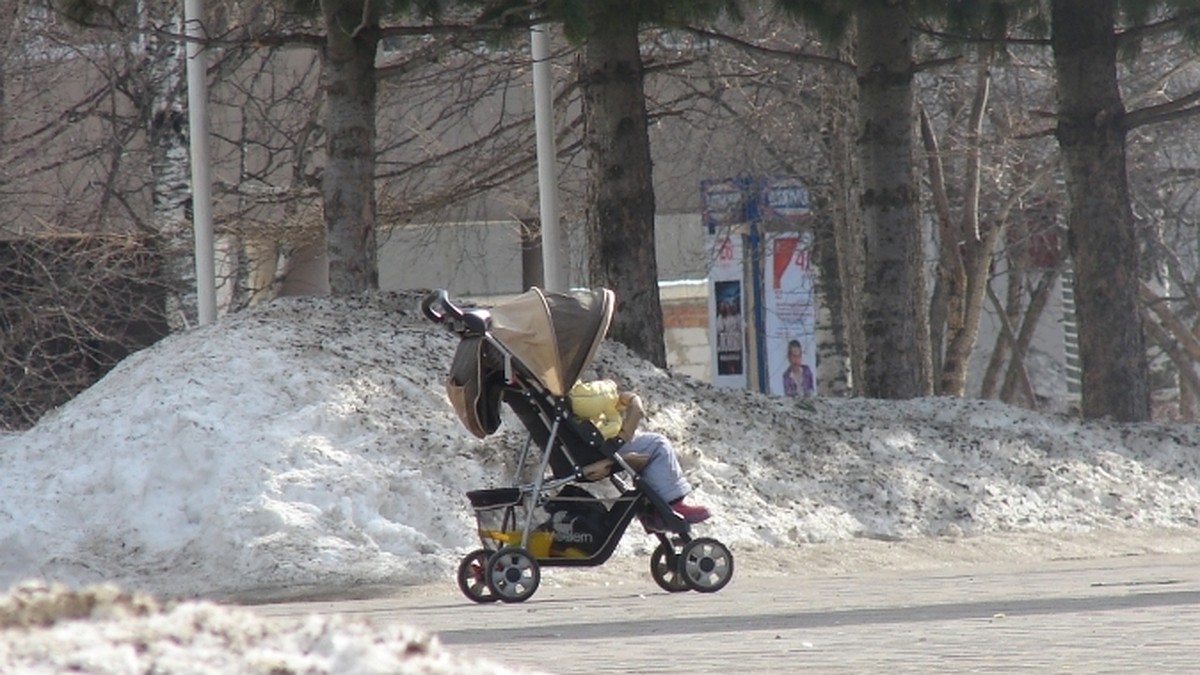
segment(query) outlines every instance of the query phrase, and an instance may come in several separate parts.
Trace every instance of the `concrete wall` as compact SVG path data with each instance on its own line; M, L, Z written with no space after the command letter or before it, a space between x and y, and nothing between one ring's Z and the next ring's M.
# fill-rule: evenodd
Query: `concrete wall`
M386 290L439 287L445 288L455 295L490 295L519 293L526 289L522 276L522 248L519 221L471 221L451 226L408 225L389 228L380 232L379 269L381 289ZM666 280L707 278L708 255L705 249L705 235L699 213L656 216L656 249L660 278ZM564 250L561 256L567 269L568 285L581 285L585 277L586 241L581 224L567 224L564 228Z
M470 222L454 227L405 226L392 228L380 236L380 285L382 290L401 290L413 288L446 288L452 295L494 302L496 298L523 292L520 224L514 221ZM657 237L656 245L661 277L672 281L664 281L661 290L668 364L672 370L709 381L711 374L711 350L708 333L707 262L704 233L698 214L660 216L656 219ZM576 286L583 277L584 249L580 230L568 230L569 283Z
M712 349L709 337L708 302L708 281L700 280L663 283L660 287L660 296L662 305L668 365L672 371L692 376L707 382L711 380Z

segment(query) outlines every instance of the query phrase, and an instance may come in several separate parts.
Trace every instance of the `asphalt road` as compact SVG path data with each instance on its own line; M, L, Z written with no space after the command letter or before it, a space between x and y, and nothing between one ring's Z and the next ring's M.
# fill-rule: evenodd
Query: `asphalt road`
M941 565L931 569L880 570L845 574L736 573L727 588L713 594L663 592L651 581L647 561L626 562L603 574L567 569L545 570L539 590L523 604L473 604L459 593L452 579L442 585L403 590L394 596L353 601L289 603L257 606L257 611L278 617L330 612L362 617L374 622L401 622L437 634L448 649L480 655L506 665L558 673L947 673L1175 673L1200 672L1200 554L1188 553L1026 563ZM737 561L742 568L762 561Z

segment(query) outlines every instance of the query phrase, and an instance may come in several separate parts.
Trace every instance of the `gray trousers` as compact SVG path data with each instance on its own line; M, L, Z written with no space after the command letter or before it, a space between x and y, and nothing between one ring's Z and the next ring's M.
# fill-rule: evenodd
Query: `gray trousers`
M665 437L658 433L646 432L638 432L632 440L621 447L618 453L639 453L647 455L649 459L641 474L641 478L647 487L669 503L676 501L690 492L690 486L686 480L673 448Z

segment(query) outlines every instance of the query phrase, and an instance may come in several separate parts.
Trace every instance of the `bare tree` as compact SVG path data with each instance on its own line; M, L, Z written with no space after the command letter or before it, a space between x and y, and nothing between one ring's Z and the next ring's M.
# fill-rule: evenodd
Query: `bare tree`
M63 403L94 382L128 354L153 343L168 332L160 313L165 289L154 284L161 259L142 237L127 235L80 234L51 236L43 235L0 241L0 269L5 270L0 289L0 394L0 429L20 429L32 425L44 412Z
M379 40L380 5L368 0L321 0L326 40L324 51L327 140L326 152L327 162L322 181L328 240L330 287L334 294L349 294L378 287L375 220L375 136L376 90L375 61Z
M181 93L178 29L169 7L161 24L150 10L138 17L116 11L102 13L85 28L30 5L21 5L14 37L3 52L6 109L0 136L0 165L5 169L0 194L0 245L5 246L6 270L0 281L0 311L9 330L0 350L11 407L6 410L4 424L21 427L91 383L120 358L165 334L164 317L176 318L176 327L189 324L185 308L192 295L193 266L187 150Z
M939 108L948 120L945 132L953 144L945 148L925 103L921 105L921 131L925 152L932 215L936 223L937 271L930 307L931 341L939 395L966 396L968 369L976 344L990 284L1002 247L1012 226L1022 229L1031 212L1023 204L1046 202L1042 196L1058 171L1052 155L1029 148L1030 142L1014 138L1013 112L1022 117L1025 112L1014 110L1013 100L992 103L994 56L988 46L963 75L951 73L931 77L938 83L927 88L928 96L940 98ZM1008 333L1002 333L1001 350L1009 347ZM1014 290L1022 286L1019 279L1009 278ZM955 121L961 122L961 131L950 127ZM1017 64L1002 70L1026 69ZM1004 91L1010 98L1020 92Z

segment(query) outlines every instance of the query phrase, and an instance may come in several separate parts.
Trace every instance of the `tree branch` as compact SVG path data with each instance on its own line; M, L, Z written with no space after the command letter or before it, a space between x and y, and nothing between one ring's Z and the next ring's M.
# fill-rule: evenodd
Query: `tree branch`
M1134 110L1124 115L1123 126L1126 131L1142 126L1187 118L1200 114L1200 90L1167 102Z

